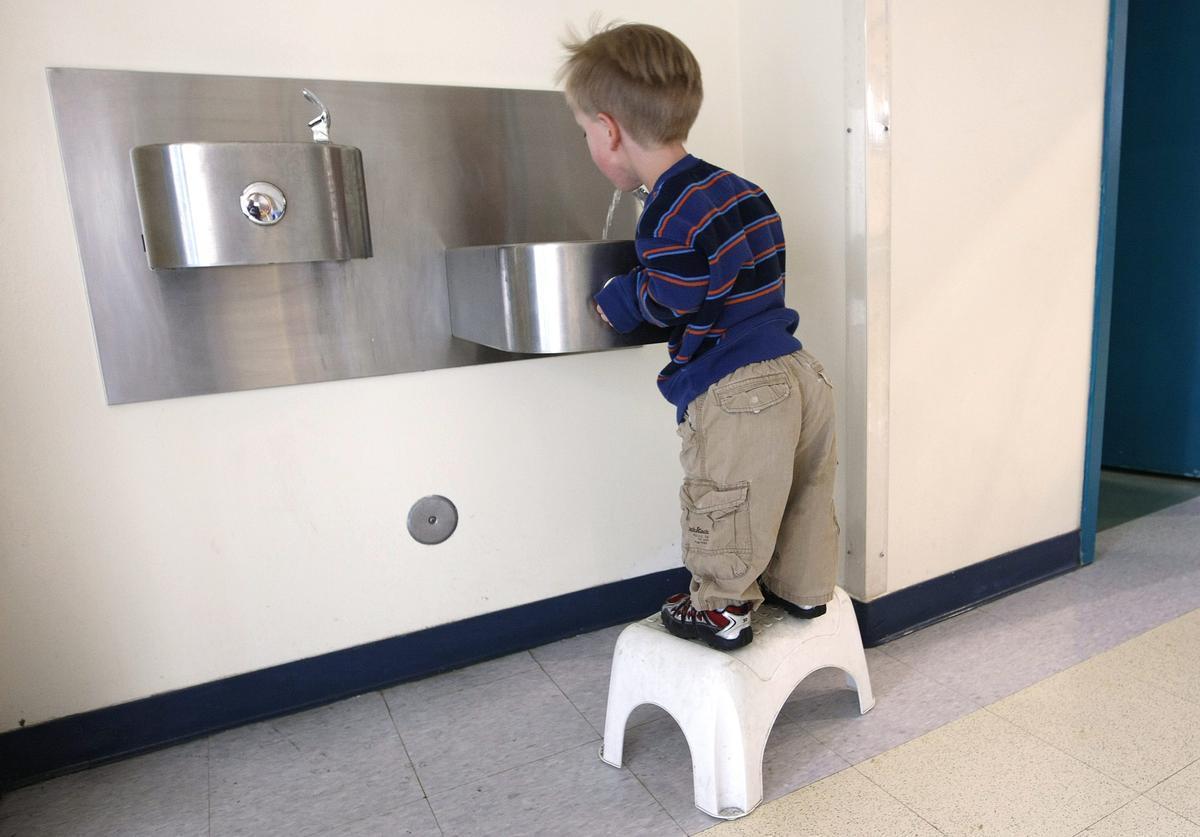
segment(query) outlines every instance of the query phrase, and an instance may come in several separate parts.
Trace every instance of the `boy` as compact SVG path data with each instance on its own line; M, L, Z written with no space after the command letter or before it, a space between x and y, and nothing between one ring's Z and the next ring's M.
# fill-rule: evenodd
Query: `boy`
M839 531L832 500L836 463L832 389L820 365L793 335L799 315L784 305L784 240L780 218L761 188L688 154L683 145L703 100L700 69L692 53L678 38L657 27L629 23L566 44L569 55L560 72L568 100L597 167L618 189L650 188L635 234L639 268L611 279L595 299L599 315L619 332L629 332L643 322L672 329L667 345L670 362L657 379L661 392L676 408L685 477L681 493L683 561L692 574L689 593L672 595L661 608L662 622L674 635L700 639L717 649L735 649L752 641L750 614L766 598L807 619L823 615L836 581Z

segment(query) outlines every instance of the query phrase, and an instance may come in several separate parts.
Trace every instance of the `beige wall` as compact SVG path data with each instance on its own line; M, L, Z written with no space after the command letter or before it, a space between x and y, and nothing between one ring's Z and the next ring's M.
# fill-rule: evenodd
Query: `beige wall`
M845 94L843 82L843 12L840 2L795 2L791 0L758 0L741 4L741 62L745 176L765 188L783 219L787 248L787 299L801 314L797 336L823 363L836 386L839 439L846 445L846 245ZM845 521L846 484L844 469L838 473L837 504Z
M106 407L44 74L52 66L550 88L567 22L586 27L594 2L323 3L162 3L118 0L107 3L0 4L0 68L8 133L0 160L0 294L0 730L219 678L678 565L677 447L672 410L654 389L662 347ZM603 16L658 23L674 30L693 47L706 71L707 100L691 144L696 153L733 168L742 163L735 7L733 2L605 2ZM420 547L404 531L410 503L434 491L454 499L463 517L457 535L439 547Z
M10 131L0 161L0 294L0 730L215 679L677 565L677 444L670 410L653 389L660 347L106 407L43 72L46 65L549 88L565 23L584 25L596 5L580 1L410 3L170 4L117 0L108 4L0 5L0 70ZM892 5L893 237L888 591L894 590L1078 527L1097 207L1106 3L895 0ZM845 372L845 195L841 7L832 1L692 2L606 2L604 16L660 23L684 37L704 65L707 99L690 148L765 185L785 216L789 243L789 297L802 313L801 335L841 380ZM412 501L433 491L453 498L463 515L458 534L440 547L419 547L405 533L404 517Z
M1096 245L1108 3L1104 0L897 0L891 3L892 264L890 457L888 591L896 590L1079 527Z

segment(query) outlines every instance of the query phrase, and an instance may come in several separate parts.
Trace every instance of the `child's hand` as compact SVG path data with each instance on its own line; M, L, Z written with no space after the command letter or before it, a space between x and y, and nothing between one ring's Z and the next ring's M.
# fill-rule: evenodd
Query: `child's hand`
M602 309L598 304L594 305L596 312L604 323L611 328L613 326Z

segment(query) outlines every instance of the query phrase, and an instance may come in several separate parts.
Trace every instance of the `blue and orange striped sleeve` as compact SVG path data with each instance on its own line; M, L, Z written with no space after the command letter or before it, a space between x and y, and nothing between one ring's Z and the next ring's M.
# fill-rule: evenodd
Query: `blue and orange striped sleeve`
M708 259L692 247L662 238L647 238L636 241L639 267L610 281L594 299L617 330L625 334L644 322L654 326L668 327L685 320L699 309L707 296L710 278Z

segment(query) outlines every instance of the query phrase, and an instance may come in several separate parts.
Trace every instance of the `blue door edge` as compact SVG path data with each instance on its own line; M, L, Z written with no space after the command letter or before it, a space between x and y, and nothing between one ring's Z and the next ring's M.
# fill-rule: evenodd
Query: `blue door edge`
M1080 563L1091 564L1095 557L1105 403L1106 395L1118 206L1118 195L1124 95L1128 0L1110 0L1107 49L1106 86L1103 133L1093 328L1081 512Z

